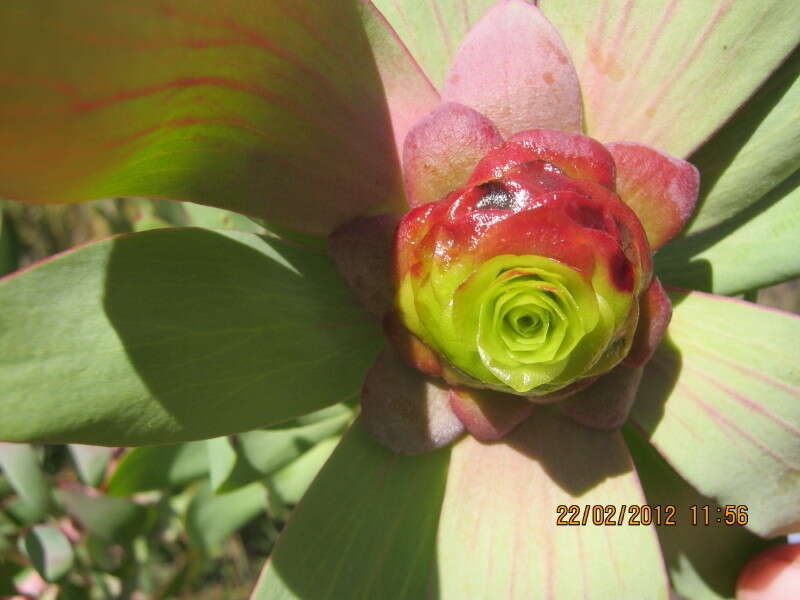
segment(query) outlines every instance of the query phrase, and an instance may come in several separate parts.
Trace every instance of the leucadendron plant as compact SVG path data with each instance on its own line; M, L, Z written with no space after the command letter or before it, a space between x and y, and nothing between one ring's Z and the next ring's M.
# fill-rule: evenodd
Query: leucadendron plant
M144 445L222 436L282 422L337 402L360 400L361 412L294 512L254 591L253 598L668 598L671 589L688 598L732 598L737 574L751 556L800 526L800 380L795 353L800 333L798 318L730 297L798 276L798 165L800 4L786 0L705 2L549 0L323 1L74 3L59 0L44 7L9 1L1 6L0 194L28 202L71 202L111 196L171 198L225 208L263 220L271 235L181 227L114 237L73 250L2 280L0 437L9 441Z

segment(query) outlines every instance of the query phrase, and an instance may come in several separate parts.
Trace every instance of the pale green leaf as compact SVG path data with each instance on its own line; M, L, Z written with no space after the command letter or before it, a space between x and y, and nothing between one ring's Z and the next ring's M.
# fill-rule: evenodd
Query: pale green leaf
M468 436L453 448L437 543L439 582L439 597L447 599L540 598L668 598L668 587L654 527L627 525L628 511L621 508L646 502L632 463L620 433L585 428L542 408L501 442L485 445ZM567 521L574 516L564 508L577 505L576 525L558 526L559 515ZM613 506L614 514L591 509L595 506ZM613 524L603 524L608 517Z
M115 448L75 444L70 444L68 447L73 460L81 480L87 485L94 487L98 487L103 480L108 462Z
M374 441L357 421L346 435L295 510L253 592L252 600L278 599L363 598L419 599L427 596L431 585L435 585L436 569L433 563L436 529L444 488L449 451L445 449L413 457L395 454Z
M661 506L663 515L671 515L671 524L657 527L660 544L668 570L672 587L684 598L695 600L718 600L734 598L736 577L746 562L770 544L742 527L716 521L723 516L717 513L714 499L701 495L676 474L658 454L633 428L625 426L625 438L633 458L649 504ZM703 506L709 506L709 522L705 524Z
M221 485L226 481L233 471L237 459L236 452L230 443L228 437L221 437L208 440L205 442L208 455L209 473L209 478L212 491L216 492Z
M798 49L731 121L688 159L701 171L701 190L697 214L686 229L689 234L701 231L728 219L755 203L800 167L800 49Z
M749 529L765 537L800 530L800 387L800 367L797 360L800 320L797 316L736 300L694 292L686 294L673 294L674 312L666 339L647 366L631 416L634 423L677 472L702 494L712 498L720 505L745 505L749 508Z
M341 439L338 435L322 441L296 459L291 463L274 474L270 479L270 491L276 493L284 504L297 504L300 500Z
M586 132L602 141L631 141L649 144L678 157L686 157L716 131L749 98L792 51L800 39L800 3L785 0L693 2L675 2L671 0L540 0L539 6L560 32L572 54L583 92Z
M266 430L256 430L239 434L238 441L240 450L254 468L264 475L268 475L290 463L319 442L342 431L353 418L353 411L345 405L339 404L306 416L285 426ZM316 419L308 422L309 418Z
M357 305L327 256L292 244L244 233L183 228L158 230L107 239L59 256L0 282L0 344L7 349L0 358L0 439L123 445L162 443L218 436L286 420L353 396L360 388L365 372L383 342L376 325Z
M222 542L266 508L266 489L259 483L254 483L225 494L215 495L208 484L204 483L193 497L188 507L185 519L187 532L191 541L206 553L215 554L220 552Z
M261 478L262 474L254 468L250 464L228 437L221 437L205 441L209 463L209 482L214 493L225 493L251 483Z
M214 229L230 229L260 234L265 232L264 228L245 216L224 209L187 202L183 204L185 210L192 225L202 227Z
M42 578L49 582L57 581L66 575L73 566L74 556L71 544L62 531L57 527L50 525L38 525L29 530L21 541L22 548L36 570Z
M759 202L747 208L732 218L714 227L687 237L674 240L655 255L656 272L665 284L726 295L737 294L782 282L800 276L800 252L798 248L800 231L800 170Z
M0 442L0 466L8 481L19 497L25 504L27 510L22 509L28 519L38 520L45 516L52 505L52 497L49 484L40 466L34 447L26 444L16 444Z
M104 197L135 196L182 199L226 208L323 235L342 222L382 206L403 206L394 136L407 128L406 121L431 110L437 99L434 90L369 6L356 0L281 2L212 2L141 0L132 4L91 0L55 0L42 6L22 0L0 3L0 78L4 88L0 103L0 196L34 202L73 202ZM384 89L403 88L387 102Z
M148 526L148 512L145 507L139 505L128 499L103 495L96 492L88 493L78 486L70 486L57 490L57 497L64 506L67 513L78 521L86 530L108 542L124 543L129 541Z
M191 442L181 444L143 447L131 449L126 452L110 476L106 491L109 495L122 496L144 491L181 486L206 475L209 469L207 449L204 442Z

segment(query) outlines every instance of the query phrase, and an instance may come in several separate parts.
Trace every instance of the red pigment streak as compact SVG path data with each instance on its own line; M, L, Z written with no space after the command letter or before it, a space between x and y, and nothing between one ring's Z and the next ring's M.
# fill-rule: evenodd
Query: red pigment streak
M764 454L768 456L777 462L782 463L788 470L796 472L800 471L800 468L788 462L785 457L777 453L762 443L750 434L723 415L714 407L704 401L699 395L688 389L688 386L684 385L679 381L677 387L683 387L690 399L700 406L702 410L706 412L712 421L716 421L723 427L733 431L746 440ZM723 435L731 439L735 446L738 439L723 431Z
M653 113L661 101L675 84L686 70L694 61L718 24L731 7L732 0L727 0L719 5L714 13L704 27L702 31L694 43L690 51L679 63L672 72L664 76L664 83L658 91L653 95L653 100L645 107L644 114ZM663 127L674 128L674 120L665 118Z
M285 99L265 88L233 79L218 77L188 77L137 89L123 91L108 97L75 103L72 109L78 112L86 112L104 108L119 102L143 97L164 91L206 85L224 87L258 96L291 109L293 105Z
M310 35L322 45L332 54L337 56L341 59L347 59L340 46L332 42L326 37L323 34L319 27L312 23L308 17L307 12L293 9L286 4L285 0L277 0L276 4L281 11L303 27Z
M545 83L549 84L553 84L554 82L554 78L553 74L549 72L545 72L542 76Z
M749 410L761 415L796 436L800 437L800 429L776 414L766 408L765 406L758 404L749 398L738 393L705 371L696 368L684 363L683 368L695 373L699 376L707 380L720 389L729 397L733 400L743 405Z
M284 49L258 32L246 28L232 19L213 19L184 13L170 7L162 7L161 12L166 16L192 23L229 30L242 36L242 41L267 50L287 62L293 65L313 79L318 81L339 97L338 92L329 79L318 71L311 68L307 65L294 54ZM348 112L352 112L348 104L342 104L347 108Z

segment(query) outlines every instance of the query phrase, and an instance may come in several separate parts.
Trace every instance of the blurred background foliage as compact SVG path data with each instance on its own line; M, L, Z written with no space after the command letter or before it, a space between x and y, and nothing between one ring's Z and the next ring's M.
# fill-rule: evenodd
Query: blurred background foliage
M136 448L105 448L79 445L55 446L0 444L0 597L60 599L242 599L248 594L293 506L297 503L354 416L354 406L338 405L271 429L255 430L231 437L171 445ZM198 226L266 233L264 225L232 212L193 204L130 198L67 206L30 206L0 200L0 274L7 274L60 251L108 235L172 226ZM800 285L795 281L745 294L747 300L800 313Z
M333 449L354 415L353 406L337 405L274 428L247 432L236 436L180 444L137 448L108 448L79 445L50 445L0 444L0 598L85 599L246 599L290 512ZM129 197L68 206L30 206L0 200L0 274L7 274L60 251L104 236L170 226L197 226L267 233L263 226L240 215L210 207Z

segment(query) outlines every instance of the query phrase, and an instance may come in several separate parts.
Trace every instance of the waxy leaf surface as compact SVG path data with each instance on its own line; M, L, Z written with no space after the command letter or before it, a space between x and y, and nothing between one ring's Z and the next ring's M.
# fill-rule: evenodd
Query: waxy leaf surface
M15 492L26 505L34 521L43 518L52 506L51 489L37 458L35 448L27 444L0 443L0 468Z
M771 192L759 202L745 209L734 217L707 230L673 241L655 256L656 273L669 285L727 295L737 294L782 282L800 276L800 253L798 249L798 234L800 228L800 177L799 171Z
M389 598L400 600L414 600L425 597L435 584L434 542L446 476L449 450L443 449L413 457L404 457L387 449L375 441L357 421L343 439L295 510L253 592L252 600L280 599L363 598Z
M441 598L663 598L669 597L654 527L593 525L590 512L586 525L556 526L560 505L612 505L618 507L644 503L644 497L620 433L590 430L538 407L530 418L501 442L485 445L468 436L453 448L437 543L440 594ZM582 512L576 519L582 523Z
M145 491L181 486L206 475L209 471L208 454L204 442L190 442L186 443L145 447L129 449L123 456L112 472L106 490L106 494L122 496Z
M756 306L746 302L694 292L688 294L675 292L672 296L674 311L665 341L648 364L631 415L633 423L678 472L702 494L715 498L717 504L748 505L750 530L765 536L784 534L800 529L800 506L797 501L800 478L800 371L796 358L797 342L800 337L800 317Z
M624 434L649 504L674 507L670 523L656 528L672 586L683 598L712 600L732 599L737 575L746 562L770 544L741 526L723 523L724 513L716 513L717 501L699 493L681 478L633 428L625 427ZM708 506L708 524L702 506ZM693 513L691 506L698 507Z
M748 2L721 0L717 2L680 2L670 0L541 0L538 5L556 27L571 52L582 90L586 132L602 141L628 141L645 143L678 157L686 157L717 130L758 88L800 41L800 4L783 0Z
M327 234L337 225L376 207L403 206L394 130L400 137L415 119L432 110L438 100L436 92L372 6L359 0L282 2L147 0L131 4L85 0L77 3L60 0L41 7L17 0L0 5L0 79L4 92L0 101L0 196L32 202L74 202L112 196L165 197L213 205L264 218L311 233Z
M185 522L190 541L201 550L210 554L220 554L222 544L228 537L266 509L266 490L262 484L256 482L225 494L214 494L210 484L204 483L193 497L186 511Z
M45 580L51 582L59 580L69 572L73 565L74 559L73 549L68 539L60 529L51 525L37 525L28 531L22 541L22 548L36 570Z
M689 234L704 230L732 217L756 202L800 167L800 49L796 49L786 62L732 119L712 138L690 157L690 161L700 169L702 175L699 207L687 230Z
M102 481L105 474L108 463L114 450L113 448L78 444L71 444L68 447L74 463L81 479L85 484L94 487L98 487Z
M356 394L381 342L376 326L354 302L327 256L295 245L250 234L185 228L160 230L111 238L59 256L0 282L3 311L0 321L0 342L6 350L0 360L0 411L5 415L0 426L0 439L128 445L199 439L233 433L290 419Z

